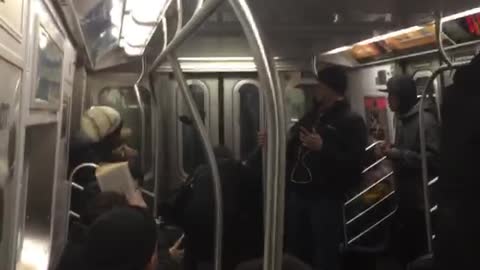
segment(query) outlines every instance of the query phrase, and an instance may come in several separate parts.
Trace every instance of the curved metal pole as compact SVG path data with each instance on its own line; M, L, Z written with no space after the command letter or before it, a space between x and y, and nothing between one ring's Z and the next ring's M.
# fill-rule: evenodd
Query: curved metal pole
M69 180L70 183L73 183L73 178L77 172L81 169L89 167L92 168L97 169L99 166L97 164L93 163L82 163L73 169L70 175Z
M178 60L175 55L172 53L167 56L171 64L175 76L185 102L193 118L196 129L201 138L202 144L212 172L215 202L215 246L214 255L215 261L214 270L222 270L222 249L223 227L223 206L221 182L220 179L217 162L205 127L195 102L184 77Z
M169 54L173 52L188 38L201 26L203 22L207 20L210 15L222 4L224 0L210 0L203 4L203 5L194 15L175 36L165 49L159 54L148 69L149 73L153 72L166 58Z
M453 65L452 61L450 59L447 55L444 48L443 41L443 23L442 18L443 13L441 11L437 11L435 15L436 33L437 44L440 56L442 61L446 63L448 67L452 67Z
M177 28L176 33L179 33L180 31L183 26L183 1L181 0L177 0L177 18L178 16L177 24Z
M145 147L146 131L146 123L145 110L144 105L142 100L139 86L145 74L146 62L145 56L143 56L141 60L142 64L142 69L141 73L139 77L134 85L134 89L140 112L141 129L140 152L140 161L142 172L145 173L146 166L145 163L146 145Z
M430 209L431 207L429 193L428 165L426 144L425 123L424 117L425 113L425 101L428 95L427 91L432 87L434 82L437 77L445 71L453 69L458 69L466 64L454 64L451 66L443 66L439 68L433 73L428 82L426 86L422 91L419 108L419 120L420 142L422 173L423 194L424 200L424 206L427 236L428 252L431 253L433 252L432 238L432 226Z
M266 198L265 203L266 207L265 228L265 243L264 262L263 269L274 270L282 269L284 217L285 179L286 130L284 99L284 94L281 90L278 75L275 70L272 58L268 53L263 40L263 36L258 27L247 1L245 0L229 0L241 24L254 56L259 76L264 92L267 108L266 112L267 122L268 138L266 176Z

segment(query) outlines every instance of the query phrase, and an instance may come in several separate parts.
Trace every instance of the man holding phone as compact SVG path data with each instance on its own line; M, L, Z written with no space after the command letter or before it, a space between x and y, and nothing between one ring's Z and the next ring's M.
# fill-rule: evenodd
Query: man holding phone
M314 269L335 270L340 269L339 247L342 241L343 229L343 206L346 192L356 183L360 183L367 140L367 130L363 118L352 112L345 96L347 85L347 78L345 70L338 66L330 66L318 72L316 80L309 83L296 86L310 92L314 100L314 106L290 131L287 149L287 182L286 217L286 251L312 265ZM259 143L264 146L266 142L266 132L259 132Z

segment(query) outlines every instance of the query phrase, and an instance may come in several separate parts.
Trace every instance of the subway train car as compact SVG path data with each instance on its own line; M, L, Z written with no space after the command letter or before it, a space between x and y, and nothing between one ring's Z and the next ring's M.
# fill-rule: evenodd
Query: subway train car
M0 0L0 74L2 89L0 98L0 270L29 269L40 270L55 269L77 223L81 223L83 214L74 209L73 197L87 191L76 172L100 164L71 164L74 141L81 127L84 113L94 106L109 106L120 114L126 135L124 143L137 154L138 164L143 176L139 184L144 199L160 227L169 234L183 229L169 224L161 208L187 183L198 167L208 165L211 171L212 229L211 264L204 269L222 269L222 245L229 246L222 240L225 221L222 200L222 185L213 150L217 146L224 146L231 150L234 159L245 165L253 152L263 152L262 168L261 195L257 209L263 209L262 231L263 269L278 270L282 261L285 213L285 157L287 132L312 108L312 94L298 85L314 80L319 70L330 65L340 65L346 69L348 81L347 97L353 111L362 116L368 128L368 161L364 164L362 183L346 194L343 209L343 239L340 247L345 269L398 269L388 256L389 230L397 211L397 198L392 167L387 158L374 153L380 144L395 141L396 120L384 92L391 77L403 74L412 75L417 85L419 102L431 99L440 119L443 91L451 84L455 68L468 63L480 50L480 5L479 1L348 0L326 1L296 0ZM439 207L430 192L441 178L427 173L426 158L422 156L423 195L427 236L425 257L418 259L431 263L435 238L435 214ZM257 135L260 130L267 130L269 145L264 149L258 146ZM420 123L419 134L422 139L423 128Z

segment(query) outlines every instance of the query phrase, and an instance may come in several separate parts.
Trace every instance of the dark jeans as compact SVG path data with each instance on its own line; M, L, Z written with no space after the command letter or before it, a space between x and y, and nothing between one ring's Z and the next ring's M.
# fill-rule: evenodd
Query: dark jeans
M301 194L293 193L288 194L286 209L286 250L308 264L312 265L315 270L340 270L340 252L339 248L342 241L343 223L343 201L329 198L301 196Z
M393 223L392 234L392 250L393 254L400 264L405 268L408 264L413 262L422 256L426 255L427 251L427 245L425 219L424 213L422 210L410 209L399 209Z

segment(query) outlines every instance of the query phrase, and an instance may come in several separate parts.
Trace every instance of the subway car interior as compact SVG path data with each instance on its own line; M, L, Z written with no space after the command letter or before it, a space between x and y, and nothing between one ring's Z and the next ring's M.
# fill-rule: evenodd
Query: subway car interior
M316 104L312 92L301 86L316 79L323 69L341 65L348 82L346 97L352 111L363 118L368 136L360 180L342 197L342 238L337 248L342 269L435 269L437 228L436 214L442 207L433 191L443 177L428 171L427 158L428 146L422 107L432 105L439 122L443 117L444 92L453 85L455 71L468 65L480 51L480 2L463 0L342 0L332 1L296 0L0 0L0 139L0 270L56 270L66 248L83 225L88 190L81 170L91 170L99 178L100 165L110 160L80 161L77 136L85 126L92 108L107 108L120 116L122 144L120 156L134 155L134 166L141 174L135 183L156 223L163 249L172 256L170 246L182 250L184 237L191 246L200 246L209 257L191 268L180 255L176 259L159 257L159 266L153 269L198 269L233 270L244 261L259 259L258 269L279 270L288 254L284 237L286 229L287 150L288 134ZM423 212L417 218L427 235L420 240L425 246L424 252L402 266L390 253L393 225L399 212L395 168L379 148L396 140L397 117L390 107L386 91L390 78L408 74L416 84L420 118L414 132L418 142L418 183ZM186 189L208 188L198 203L207 207L183 223L207 227L204 238L196 238L174 220L179 210L170 204L182 200ZM238 167L257 165L261 172L237 175L236 171L221 168L216 149L221 145ZM232 204L248 205L260 213L255 219L260 226L257 231L239 223L243 214L232 214ZM225 263L232 255L246 249L259 250L258 255L242 257L236 264ZM201 166L208 170L207 184L192 182ZM261 241L249 241L241 248L235 246L238 236L246 238L257 233ZM254 183L255 191L249 191L243 184L224 179L225 175ZM265 130L267 146L259 146L258 133ZM336 270L341 268L320 267L296 269ZM261 158L252 161L252 153L259 153ZM480 255L478 251L466 251L462 254ZM472 108L480 106L472 100L467 104ZM162 264L163 259L172 261L171 265ZM113 125L112 118L106 115L106 121Z

